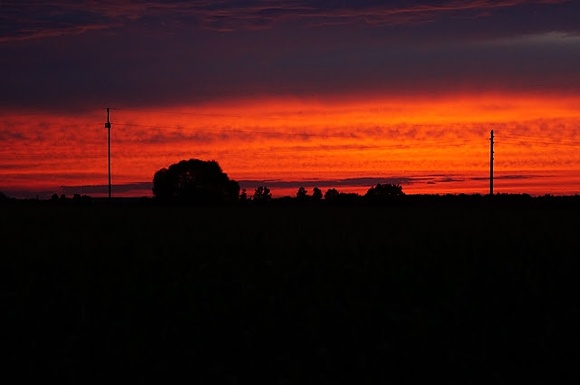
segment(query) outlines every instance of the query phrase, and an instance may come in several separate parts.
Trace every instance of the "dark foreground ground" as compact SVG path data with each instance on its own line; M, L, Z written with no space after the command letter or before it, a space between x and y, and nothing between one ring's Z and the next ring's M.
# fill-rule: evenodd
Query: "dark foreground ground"
M2 238L0 297L2 308L1 348L7 355L2 374L15 373L20 381L39 380L43 383L130 383L257 384L443 384L560 383L577 381L580 352L580 271L579 206L502 208L453 206L405 207L253 207L213 208L104 205L69 206L39 205L3 205L0 233Z

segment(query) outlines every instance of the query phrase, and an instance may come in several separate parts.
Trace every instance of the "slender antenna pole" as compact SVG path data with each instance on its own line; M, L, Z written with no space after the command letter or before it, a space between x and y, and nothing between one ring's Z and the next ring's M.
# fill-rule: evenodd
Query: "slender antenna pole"
M494 152L494 132L495 131L491 130L490 135L490 196L493 196L493 172Z
M105 124L105 128L107 128L108 132L108 196L109 200L111 197L111 126L110 119L109 108L106 108L107 116L107 121Z

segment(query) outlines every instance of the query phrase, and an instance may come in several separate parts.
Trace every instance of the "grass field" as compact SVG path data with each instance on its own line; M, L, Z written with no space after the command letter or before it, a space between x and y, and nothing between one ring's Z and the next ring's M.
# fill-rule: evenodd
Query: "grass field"
M5 365L23 380L62 383L157 382L207 384L266 383L270 384L503 383L556 383L579 378L576 367L580 362L579 314L580 274L579 207L491 208L487 206L263 207L163 207L151 205L2 205L1 296L5 325L2 329L3 348L10 356Z

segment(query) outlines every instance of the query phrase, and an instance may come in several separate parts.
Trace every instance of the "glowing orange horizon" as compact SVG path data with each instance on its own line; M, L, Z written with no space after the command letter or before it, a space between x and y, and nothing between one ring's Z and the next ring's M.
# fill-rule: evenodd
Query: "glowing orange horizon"
M495 170L499 178L496 184L498 192L513 192L575 194L580 192L580 97L528 96L510 94L456 95L433 98L390 98L326 100L289 98L233 101L191 107L185 106L135 109L111 106L113 184L151 181L155 171L183 159L196 158L217 160L228 175L235 180L323 180L363 177L415 177L423 175L443 174L463 176L453 183L443 179L437 183L414 183L403 186L406 193L487 192L487 176L489 164L489 132L492 128L496 134ZM107 183L105 109L78 115L6 115L3 119L3 135L6 145L0 150L2 189L56 189L64 185L102 185ZM527 177L501 179L502 175L517 175Z

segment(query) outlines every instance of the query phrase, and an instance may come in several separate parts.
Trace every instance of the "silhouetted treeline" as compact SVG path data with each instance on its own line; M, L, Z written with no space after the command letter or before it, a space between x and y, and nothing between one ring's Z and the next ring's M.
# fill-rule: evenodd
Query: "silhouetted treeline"
M407 206L412 207L451 206L480 207L510 207L514 208L543 207L564 208L574 206L580 206L580 195L558 196L551 195L533 196L526 194L496 194L492 196L481 194L406 194L395 196L385 196L381 197L364 195L353 193L342 193L335 190L330 194L326 194L324 199L317 200L286 196L272 199L271 205L344 206Z
M241 189L237 181L229 179L216 161L205 161L197 159L188 159L171 165L156 172L153 179L153 195L156 203L169 204L224 204L263 205L271 204L286 205L421 205L461 204L466 205L522 206L537 205L564 206L577 203L578 197L557 197L549 195L540 197L533 197L528 194L497 194L493 196L477 194L457 194L429 195L417 194L409 196L404 193L402 186L388 183L378 183L368 189L364 195L340 192L336 188L332 188L323 193L318 187L314 187L311 192L301 185L294 196L274 198L269 187L264 185L256 187L251 195L246 189Z
M50 200L53 204L70 205L68 204L85 205L95 202L113 204L123 203L128 204L195 205L238 205L253 206L276 205L307 205L311 206L324 205L340 206L361 205L405 205L420 206L445 205L529 207L534 206L566 207L579 204L580 195L566 196L547 195L534 197L528 194L496 194L492 196L479 194L405 194L401 185L387 183L370 186L365 194L347 193L331 188L324 192L316 186L310 192L303 186L298 187L295 196L274 197L270 188L265 185L257 186L252 193L241 187L237 181L230 179L215 160L188 159L180 161L157 171L153 177L152 198L94 198L86 195L74 194L71 199L63 195L53 194ZM14 200L0 192L0 202L8 202Z
M333 206L337 207L356 206L390 206L413 207L452 206L477 207L500 207L523 208L540 207L563 208L580 206L580 194L560 196L551 195L533 196L527 194L512 194L502 193L491 196L483 194L406 194L382 196L374 194L362 194L341 192L336 189L329 189L323 196L311 195L301 187L294 196L273 197L269 188L265 186L259 186L251 196L243 188L237 200L231 201L197 203L215 206L219 205L252 207L277 206L301 206L312 207ZM190 204L186 201L180 200L158 200L153 197L121 197L105 198L76 194L71 197L54 194L49 200L11 198L3 194L0 198L0 204L26 204L33 205L46 204L64 206L96 205L131 206L174 205ZM377 186L369 188L370 192Z

